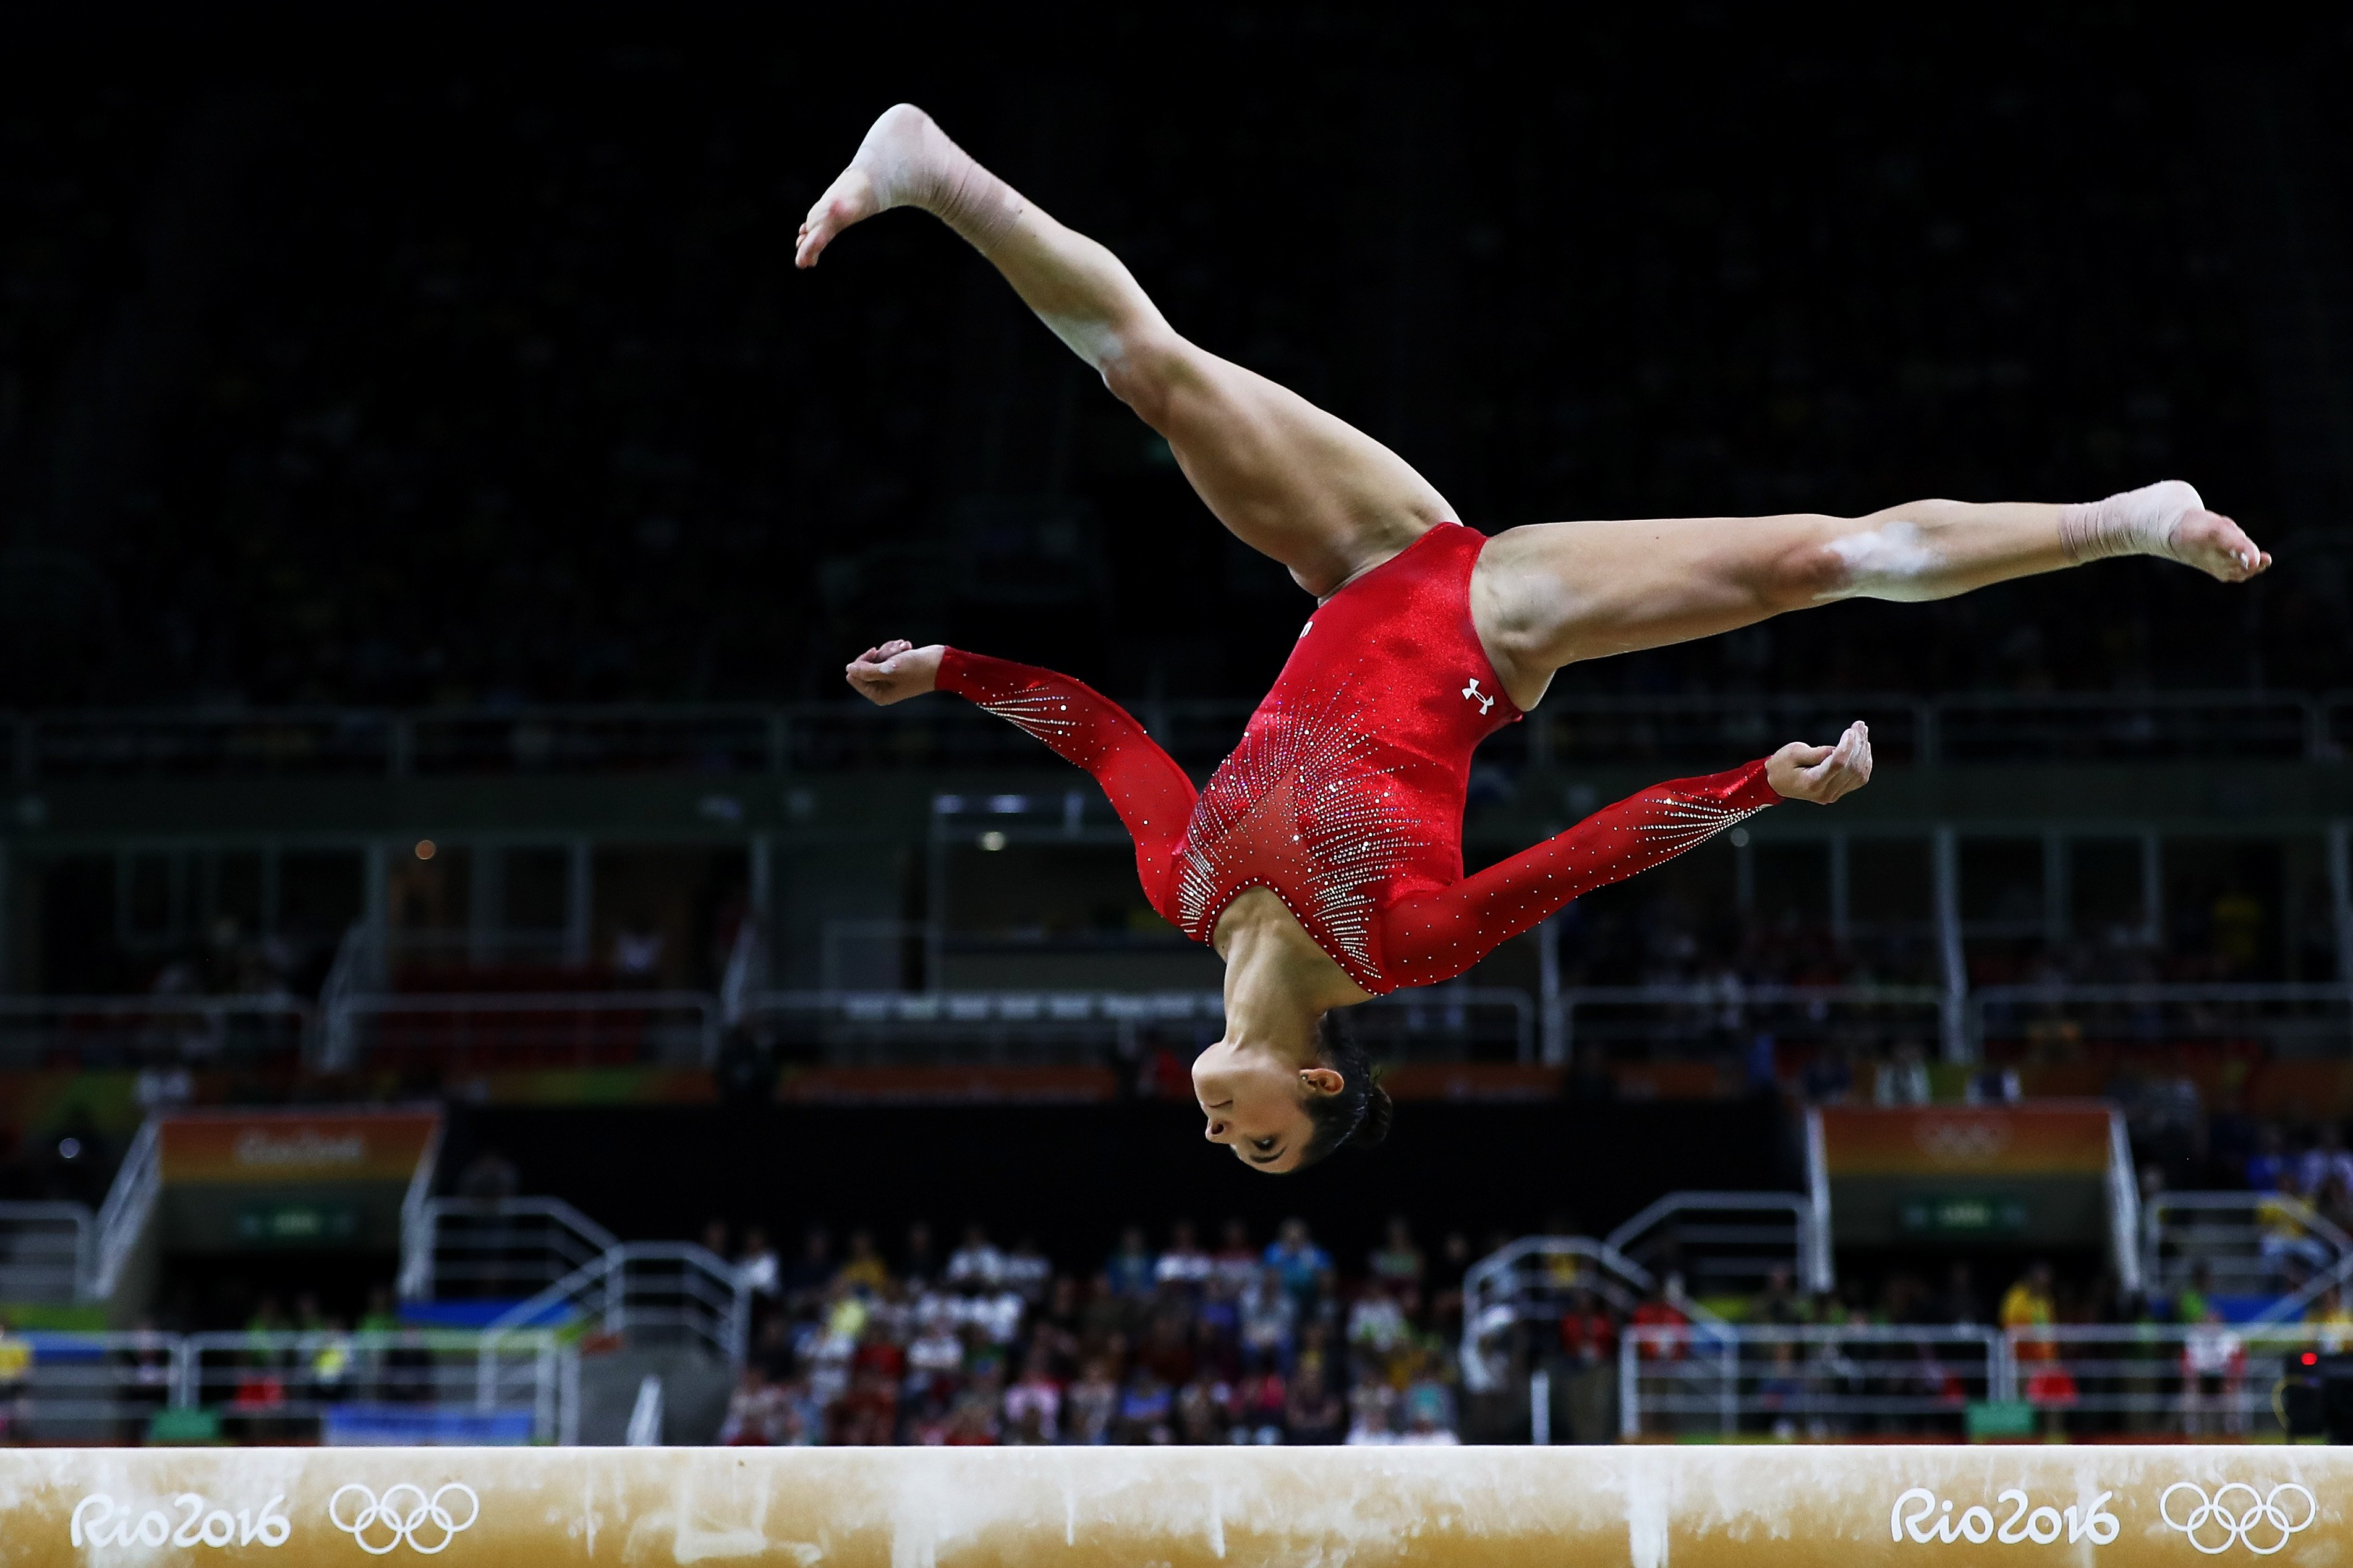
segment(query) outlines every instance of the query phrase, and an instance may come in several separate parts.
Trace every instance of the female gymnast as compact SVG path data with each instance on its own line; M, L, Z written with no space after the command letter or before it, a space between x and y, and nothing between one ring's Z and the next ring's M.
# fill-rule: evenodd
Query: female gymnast
M1134 839L1140 877L1155 910L1225 959L1226 1035L1192 1068L1208 1136L1258 1170L1284 1173L1385 1135L1390 1110L1362 1051L1335 1026L1335 1010L1395 988L1446 980L1591 888L1635 874L1784 797L1826 804L1868 781L1873 755L1860 721L1831 746L1794 743L1734 772L1657 785L1467 879L1459 847L1470 754L1480 740L1535 707L1562 665L1722 633L1788 611L1852 596L1919 602L2112 555L2157 554L2237 584L2268 568L2270 558L2183 481L2165 481L2085 505L1916 501L1854 520L1820 515L1545 523L1482 537L1399 456L1293 394L1183 339L1105 247L1060 225L966 154L923 111L903 103L884 113L801 226L796 261L806 269L849 226L896 205L928 210L981 251L1046 324L1161 437L1209 510L1240 539L1284 565L1318 605L1239 746L1200 792L1130 716L1082 683L1054 673L940 647L883 642L847 666L850 686L880 705L944 689L1008 719L1097 777Z

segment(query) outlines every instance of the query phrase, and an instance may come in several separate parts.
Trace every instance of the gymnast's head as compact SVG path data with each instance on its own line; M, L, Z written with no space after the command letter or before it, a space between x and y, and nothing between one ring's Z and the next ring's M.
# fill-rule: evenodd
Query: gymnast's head
M1271 1173L1287 1173L1315 1163L1341 1148L1370 1149L1386 1139L1392 1114L1392 1102L1377 1083L1365 1047L1344 1028L1335 1008L1320 1016L1304 1062L1299 1053L1229 1037L1208 1047L1191 1068L1198 1100L1207 1120L1205 1137L1229 1146L1248 1166Z

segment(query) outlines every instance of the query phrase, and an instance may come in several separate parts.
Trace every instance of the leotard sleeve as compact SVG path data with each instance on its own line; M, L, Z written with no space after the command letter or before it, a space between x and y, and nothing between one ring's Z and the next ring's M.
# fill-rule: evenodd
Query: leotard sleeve
M1050 670L947 648L942 658L936 685L1012 723L1093 775L1134 841L1139 878L1154 910L1177 924L1174 891L1176 861L1193 811L1196 793L1190 778L1126 710L1083 683Z
M1380 968L1400 986L1421 985L1456 977L1505 940L1526 931L1583 893L1636 875L1692 847L1780 799L1766 779L1766 762L1761 760L1732 772L1661 784L1607 807L1558 835L1443 889L1407 896L1388 906L1380 916Z

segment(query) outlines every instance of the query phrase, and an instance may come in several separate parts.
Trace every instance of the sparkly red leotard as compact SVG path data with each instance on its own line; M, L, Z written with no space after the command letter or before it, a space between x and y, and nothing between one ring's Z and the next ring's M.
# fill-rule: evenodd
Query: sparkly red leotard
M1227 904L1251 886L1275 891L1318 945L1368 993L1454 978L1505 939L1528 930L1580 894L1656 865L1778 800L1760 761L1733 772L1656 785L1466 879L1460 842L1472 752L1482 739L1520 716L1492 668L1472 624L1467 590L1484 537L1448 522L1320 605L1238 745L1200 792L1130 714L1081 682L1050 671L948 649L936 684L1011 721L1097 777L1134 840L1142 887L1155 910L1195 940L1208 943Z

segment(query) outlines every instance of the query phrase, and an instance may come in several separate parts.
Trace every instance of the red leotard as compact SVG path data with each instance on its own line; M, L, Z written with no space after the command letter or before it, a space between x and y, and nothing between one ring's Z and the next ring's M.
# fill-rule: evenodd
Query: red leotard
M1134 839L1142 887L1155 911L1206 944L1228 903L1251 886L1275 891L1318 945L1359 985L1375 994L1450 979L1583 893L1662 862L1777 801L1761 760L1732 772L1655 785L1475 876L1464 878L1460 837L1472 751L1484 737L1521 716L1497 679L1473 627L1467 589L1484 537L1447 522L1319 605L1238 746L1200 792L1130 714L1079 681L1044 669L947 649L936 684L1015 723L1095 776Z

